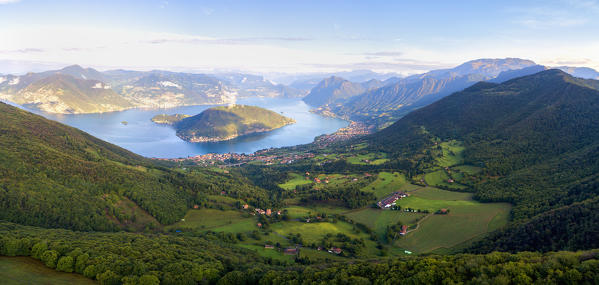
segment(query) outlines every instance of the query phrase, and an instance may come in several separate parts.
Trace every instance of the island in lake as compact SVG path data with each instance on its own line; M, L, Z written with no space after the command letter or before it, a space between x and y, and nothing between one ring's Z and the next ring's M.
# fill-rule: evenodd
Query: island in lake
M165 114L160 114L155 116L150 120L155 123L160 124L173 125L178 122L185 118L190 117L192 115L178 114L169 115Z
M180 114L168 115L164 114L153 117L151 121L161 124L169 124L175 128L177 136L189 142L214 142L230 140L238 137L256 133L268 132L296 122L295 120L266 109L254 106L244 105L232 105L230 106L222 106L210 108L194 116L184 115Z

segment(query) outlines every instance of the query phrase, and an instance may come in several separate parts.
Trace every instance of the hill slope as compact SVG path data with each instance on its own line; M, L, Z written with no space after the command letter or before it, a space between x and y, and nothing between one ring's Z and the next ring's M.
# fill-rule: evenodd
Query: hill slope
M183 119L175 124L178 136L188 141L195 142L218 141L229 140L237 137L254 133L264 132L273 130L295 122L293 119L285 117L275 112L254 106L240 105L216 107L208 109L197 115Z
M596 88L598 81L578 79L558 70L549 70L532 75L511 80L501 84L481 83L411 113L396 123L369 138L375 147L392 152L401 157L414 155L434 146L433 138L444 140L458 139L464 142L466 147L465 158L466 163L485 167L486 177L475 186L475 198L482 201L509 202L515 205L512 214L515 221L523 221L552 209L599 196L597 187L588 181L595 181L599 174L599 126L595 123L599 118L599 92Z
M246 199L250 202L265 198L262 191L238 179L234 180L221 174L197 172L186 175L158 166L154 162L91 136L83 132L5 104L0 103L0 210L0 219L28 225L56 228L68 228L78 230L91 230L142 229L178 221L196 201L198 192L214 194L226 189L231 196Z

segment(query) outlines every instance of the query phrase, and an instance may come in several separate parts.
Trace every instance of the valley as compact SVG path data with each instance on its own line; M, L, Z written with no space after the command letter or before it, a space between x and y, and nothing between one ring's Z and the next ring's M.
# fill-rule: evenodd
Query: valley
M248 154L210 153L182 158L148 159L76 129L2 103L0 172L4 173L0 195L3 209L0 228L3 256L31 256L50 268L79 273L103 283L160 279L164 283L180 280L215 282L239 273L246 277L259 265L279 274L291 267L301 268L301 278L309 278L311 269L339 270L349 263L373 270L368 260L376 260L388 266L425 263L429 260L487 258L495 248L508 251L515 247L527 250L536 245L544 249L538 256L552 255L544 252L563 249L592 250L595 217L596 141L588 136L596 126L583 120L576 123L585 133L551 122L572 120L573 116L594 118L597 97L596 82L574 78L560 71L550 70L498 84L482 82L414 111L382 131L370 132L365 124L355 122L330 134L316 137L312 143L262 149ZM567 227L578 229L577 234L569 237L567 228L539 240L537 228L555 232L558 216L569 220ZM116 116L109 130L117 126L130 133L139 120ZM164 110L154 110L142 116L146 125L173 130L149 120ZM256 102L280 102L282 110L298 99L245 99ZM154 119L169 125L191 118L160 116ZM509 254L506 260L523 258L518 254ZM303 116L317 116L305 108ZM521 143L535 147L522 151ZM566 192L545 192L560 187ZM14 260L5 266L22 266ZM511 187L535 180L532 185ZM572 263L596 262L593 258ZM157 269L158 274L146 270L149 266ZM560 144L545 145L547 139ZM186 274L188 266L196 275ZM19 137L29 138L19 144ZM176 111L169 114L190 114ZM260 278L269 278L263 271Z

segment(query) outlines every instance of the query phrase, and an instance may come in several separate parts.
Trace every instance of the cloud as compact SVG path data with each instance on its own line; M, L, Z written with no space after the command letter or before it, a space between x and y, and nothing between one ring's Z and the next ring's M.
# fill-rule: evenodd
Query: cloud
M365 69L379 71L392 72L417 73L423 72L431 70L450 67L447 63L428 61L422 61L415 59L403 59L391 62L371 61L365 61L350 63L335 64L323 63L316 63L308 64L308 66L322 69L341 70L352 70Z
M403 55L403 52L393 51L381 51L377 52L363 53L363 55L374 57L398 57Z
M593 62L589 59L557 59L555 60L547 61L552 65L561 65L574 66L587 65Z
M3 4L7 4L20 2L20 0L0 0L0 5Z
M208 7L202 7L201 10L204 15L208 16L212 15L215 11L216 10Z
M234 45L255 43L274 42L293 42L308 41L313 40L309 38L297 37L258 37L236 38L218 38L196 37L178 37L176 38L160 38L148 40L144 41L147 43L154 44L179 43L180 44L206 44L229 45Z
M542 19L534 18L520 19L515 21L515 23L519 24L526 27L533 29L540 29L561 28L574 27L581 26L589 22L587 21L589 20L582 18L577 19L573 18L563 18L557 17L551 18L547 17Z
M0 53L37 53L44 52L47 50L36 48L21 48L23 49L5 50L0 50Z

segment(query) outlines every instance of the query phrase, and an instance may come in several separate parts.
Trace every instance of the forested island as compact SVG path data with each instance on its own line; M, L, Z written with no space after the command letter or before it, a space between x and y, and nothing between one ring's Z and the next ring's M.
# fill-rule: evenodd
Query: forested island
M238 137L256 133L261 133L270 131L295 123L294 119L283 116L277 113L260 107L245 105L232 105L230 106L222 106L210 108L194 116L178 114L170 115L158 115L151 119L155 123L172 125L176 129L178 137L190 142L213 142L230 140Z

